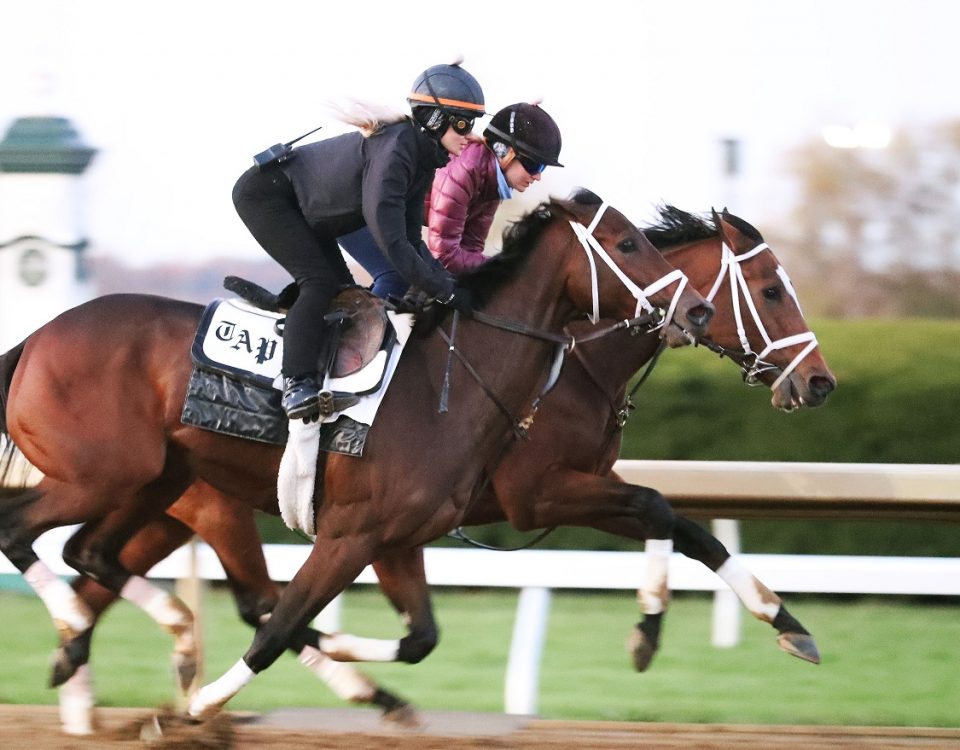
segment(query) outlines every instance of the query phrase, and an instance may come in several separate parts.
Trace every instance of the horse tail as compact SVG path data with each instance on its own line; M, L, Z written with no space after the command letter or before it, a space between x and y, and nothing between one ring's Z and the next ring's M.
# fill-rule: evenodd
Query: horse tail
M6 413L9 392L15 370L24 350L26 340L0 356L0 438L2 438L2 450L0 450L0 486L5 485L12 466L13 458L18 451L14 443L9 437Z

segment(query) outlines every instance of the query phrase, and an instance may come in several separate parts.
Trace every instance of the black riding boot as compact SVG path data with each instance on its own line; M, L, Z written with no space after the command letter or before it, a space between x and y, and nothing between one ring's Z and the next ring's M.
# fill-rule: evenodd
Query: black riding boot
M320 414L320 389L315 377L311 375L304 376L293 376L284 378L284 387L282 399L282 406L289 420L302 419L312 419Z

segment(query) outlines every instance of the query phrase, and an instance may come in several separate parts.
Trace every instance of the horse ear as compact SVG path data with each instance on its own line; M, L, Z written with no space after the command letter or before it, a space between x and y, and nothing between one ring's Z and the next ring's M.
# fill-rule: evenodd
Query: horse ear
M731 240L726 223L723 217L717 213L716 209L711 208L711 212L714 225L722 242L733 250L734 246ZM726 209L723 209L724 216L727 214Z
M538 208L552 214L562 216L568 220L580 222L583 211L583 207L570 199L552 198L549 204L543 204Z

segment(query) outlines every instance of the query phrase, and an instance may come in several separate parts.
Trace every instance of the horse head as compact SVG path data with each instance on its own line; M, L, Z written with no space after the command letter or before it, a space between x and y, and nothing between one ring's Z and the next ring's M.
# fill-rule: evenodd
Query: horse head
M722 253L720 268L706 297L717 306L717 316L704 343L741 364L745 381L752 385L764 384L773 390L772 403L775 408L790 411L803 406L814 407L821 405L836 386L836 379L823 358L816 337L805 322L796 292L784 268L756 229L724 209L721 213L712 212L714 227L719 237Z
M564 255L567 294L579 310L586 311L594 323L600 318L631 319L645 312L664 311L660 334L671 347L686 345L702 337L713 314L713 306L689 285L684 274L670 265L637 227L620 212L604 203L593 193L581 190L569 200L554 199L546 206L553 216L562 220L553 240L574 251Z

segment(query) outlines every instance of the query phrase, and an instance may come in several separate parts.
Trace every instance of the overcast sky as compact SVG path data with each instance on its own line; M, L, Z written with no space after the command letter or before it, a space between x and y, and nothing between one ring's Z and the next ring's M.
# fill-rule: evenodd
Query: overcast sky
M87 190L86 227L93 255L112 255L134 265L230 256L254 259L263 255L236 217L230 199L232 185L257 151L325 123L335 129L322 104L348 95L399 107L421 69L459 54L486 91L488 110L537 96L562 127L564 169L549 169L532 194L541 199L584 184L639 221L661 199L698 212L725 203L761 228L778 219L789 199L789 182L784 171L784 150L818 136L823 126L871 123L892 127L960 117L959 4L946 0L727 0L611 0L488 3L273 0L269 2L0 0L0 129L20 115L67 115L99 154L83 178ZM744 141L743 178L733 187L720 179L720 139L732 137Z

